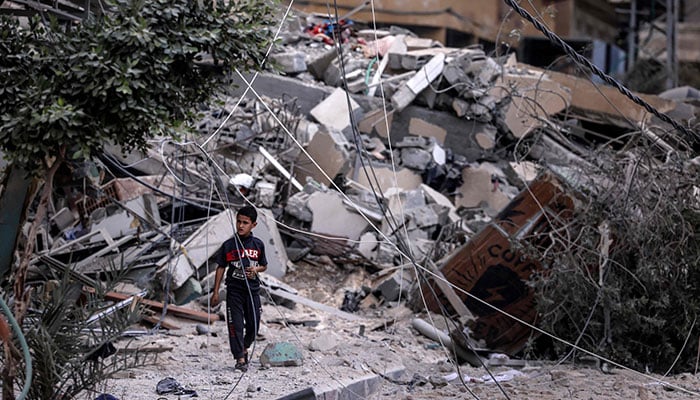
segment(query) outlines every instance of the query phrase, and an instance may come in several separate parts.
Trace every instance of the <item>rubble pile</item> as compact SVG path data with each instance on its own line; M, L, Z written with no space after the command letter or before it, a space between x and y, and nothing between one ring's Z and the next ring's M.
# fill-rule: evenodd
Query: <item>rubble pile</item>
M503 232L524 235L543 218L531 204L561 201L541 198L536 186L549 194L562 190L560 169L586 163L585 156L603 141L624 144L624 131L639 128L660 152L692 148L683 137L658 136L653 128L665 126L609 88L592 86L588 80L519 64L513 56L491 58L481 48L448 48L432 40L420 38L403 29L363 30L345 20L341 26L320 26L316 16L288 21L281 45L270 57L282 73L257 75L250 91L243 80L217 103L206 110L196 127L199 134L183 144L163 139L147 154L122 154L121 149L108 147L101 161L72 166L53 201L53 211L37 239L37 255L32 265L37 277L44 268L68 268L89 279L96 279L114 263L129 268L124 293L133 294L147 289L180 305L208 297L214 274L213 256L222 242L234 234L235 209L250 201L260 209L260 222L253 233L266 243L269 263L266 280L269 292L292 304L300 298L281 282L287 270L304 261L317 262L324 255L337 264L362 266L372 274L373 279L347 291L342 312L362 312L363 306L380 307L417 294L423 269L454 279L468 279L460 285L487 299L489 285L517 285L512 304L532 319L531 294L517 277L514 281L506 270L520 271L524 258L513 250ZM504 271L487 284L477 276L465 278L461 258L486 251ZM450 288L431 280L443 296L438 299L456 315L474 318L481 308ZM697 106L656 96L647 98L662 111L673 112L687 124L697 123ZM510 344L485 340L491 347L517 352L523 336L509 331ZM476 258L469 261L475 270L486 269ZM475 330L487 339L490 330L482 325ZM342 32L342 43L335 45L334 30ZM501 329L506 322L483 320ZM201 318L201 312L192 309L189 318ZM540 168L549 164L548 174Z

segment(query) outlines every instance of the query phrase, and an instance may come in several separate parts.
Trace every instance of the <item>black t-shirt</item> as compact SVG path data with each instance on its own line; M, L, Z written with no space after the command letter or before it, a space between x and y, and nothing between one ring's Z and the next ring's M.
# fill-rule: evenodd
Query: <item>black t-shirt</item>
M246 286L245 268L252 266L267 266L264 243L259 239L251 234L245 237L234 236L223 243L219 252L216 257L216 261L219 266L227 267L226 280L225 280L227 287L241 287L245 288L248 284L252 289L258 289L260 285L258 277L247 279L247 284Z

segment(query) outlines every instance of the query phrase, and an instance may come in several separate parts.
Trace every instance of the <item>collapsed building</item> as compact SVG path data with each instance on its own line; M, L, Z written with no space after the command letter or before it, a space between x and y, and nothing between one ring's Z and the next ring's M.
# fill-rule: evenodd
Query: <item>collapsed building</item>
M343 28L343 44L312 35L304 27L319 24L317 16L298 16L286 24L281 44L270 57L280 72L237 76L227 96L203 111L190 144L163 138L146 154L123 154L121 149L108 147L99 161L74 164L62 176L50 213L38 234L31 272L34 279L42 279L44 269L69 270L85 282L95 282L116 266L126 269L123 292L109 294L117 302L147 290L155 295L152 306L203 322L213 318L204 307L201 311L176 307L209 297L214 277L213 256L223 241L232 236L235 209L249 202L259 207L261 219L254 233L268 245L267 287L273 297L287 302L301 301L293 290L280 282L293 264L326 256L338 264L359 266L372 272L372 280L346 292L343 313L409 300L417 309L446 310L452 318L470 322L473 339L490 350L514 354L521 350L531 333L527 327L514 326L483 302L535 324L534 291L524 283L542 265L514 247L513 241L536 234L546 236L554 221L565 221L576 206L581 168L588 164L587 156L598 143L609 142L626 147L625 133L635 129L661 159L674 151L697 151L693 138L668 133L667 125L611 87L592 84L588 79L521 64L514 55L490 56L479 47L453 48L398 28L384 30ZM647 103L692 127L697 125L697 102L672 91L660 96L642 96ZM159 321L153 313L145 321Z

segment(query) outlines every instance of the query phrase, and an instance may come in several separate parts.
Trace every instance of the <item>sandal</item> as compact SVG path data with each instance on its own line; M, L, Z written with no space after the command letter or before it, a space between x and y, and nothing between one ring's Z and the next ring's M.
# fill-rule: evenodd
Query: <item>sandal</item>
M239 370L242 372L247 372L248 368L248 363L246 362L242 362L238 361L235 365L234 369Z

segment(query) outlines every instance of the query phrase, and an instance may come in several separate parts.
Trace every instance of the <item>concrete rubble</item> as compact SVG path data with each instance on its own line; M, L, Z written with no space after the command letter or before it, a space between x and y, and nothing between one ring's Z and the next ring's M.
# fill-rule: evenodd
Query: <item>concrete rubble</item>
M539 170L533 162L564 166L578 159L587 148L564 137L560 132L583 132L582 119L628 128L631 121L648 124L651 117L640 108L615 99L621 95L608 88L592 88L586 80L521 64L513 58L491 58L478 48L447 48L432 40L388 32L375 43L354 35L338 48L291 29L271 56L283 75L262 74L253 85L256 91L241 98L246 83L240 82L220 104L205 111L197 128L210 160L200 153L180 154L166 143L140 158L110 148L93 167L100 171L88 191L80 192L85 179L67 181L65 196L52 199L54 206L40 237L40 250L31 264L35 275L59 262L92 279L99 279L102 268L120 262L134 286L182 304L207 298L213 285L214 255L221 243L232 235L236 209L250 201L260 208L260 222L253 232L267 244L269 267L266 274L283 281L287 271L326 256L335 264L357 265L374 274L358 302L358 309L384 307L399 300L409 300L422 290L416 264L440 272L450 281L462 279L458 253L504 259L498 264L508 270L496 277L513 290L513 302L503 306L521 307L531 301L518 272L524 259L512 254L503 232L514 232L540 217L527 208L514 226L505 223L521 198L537 194L537 184L561 186L552 172ZM462 301L475 320L473 335L503 353L516 353L523 343L524 332L507 331L508 343L490 340L488 333L505 325L473 301L431 282L443 304L457 316L465 313ZM263 351L264 365L299 365L301 350L275 342ZM690 121L698 116L697 100L684 103L659 97L646 96L663 110L685 109ZM324 306L280 286L266 289L292 307L298 301L315 308ZM328 334L309 343L310 351L331 351L338 343ZM465 282L461 285L486 299L489 288L478 282ZM252 177L251 184L237 185L231 178L240 173ZM596 99L602 90L622 111ZM658 141L659 145L673 148L679 141ZM353 314L337 309L337 315L350 320ZM524 158L521 145L533 150ZM427 306L436 311L440 305L433 301ZM527 198L532 201L549 201L543 197ZM529 318L534 307L524 311Z

